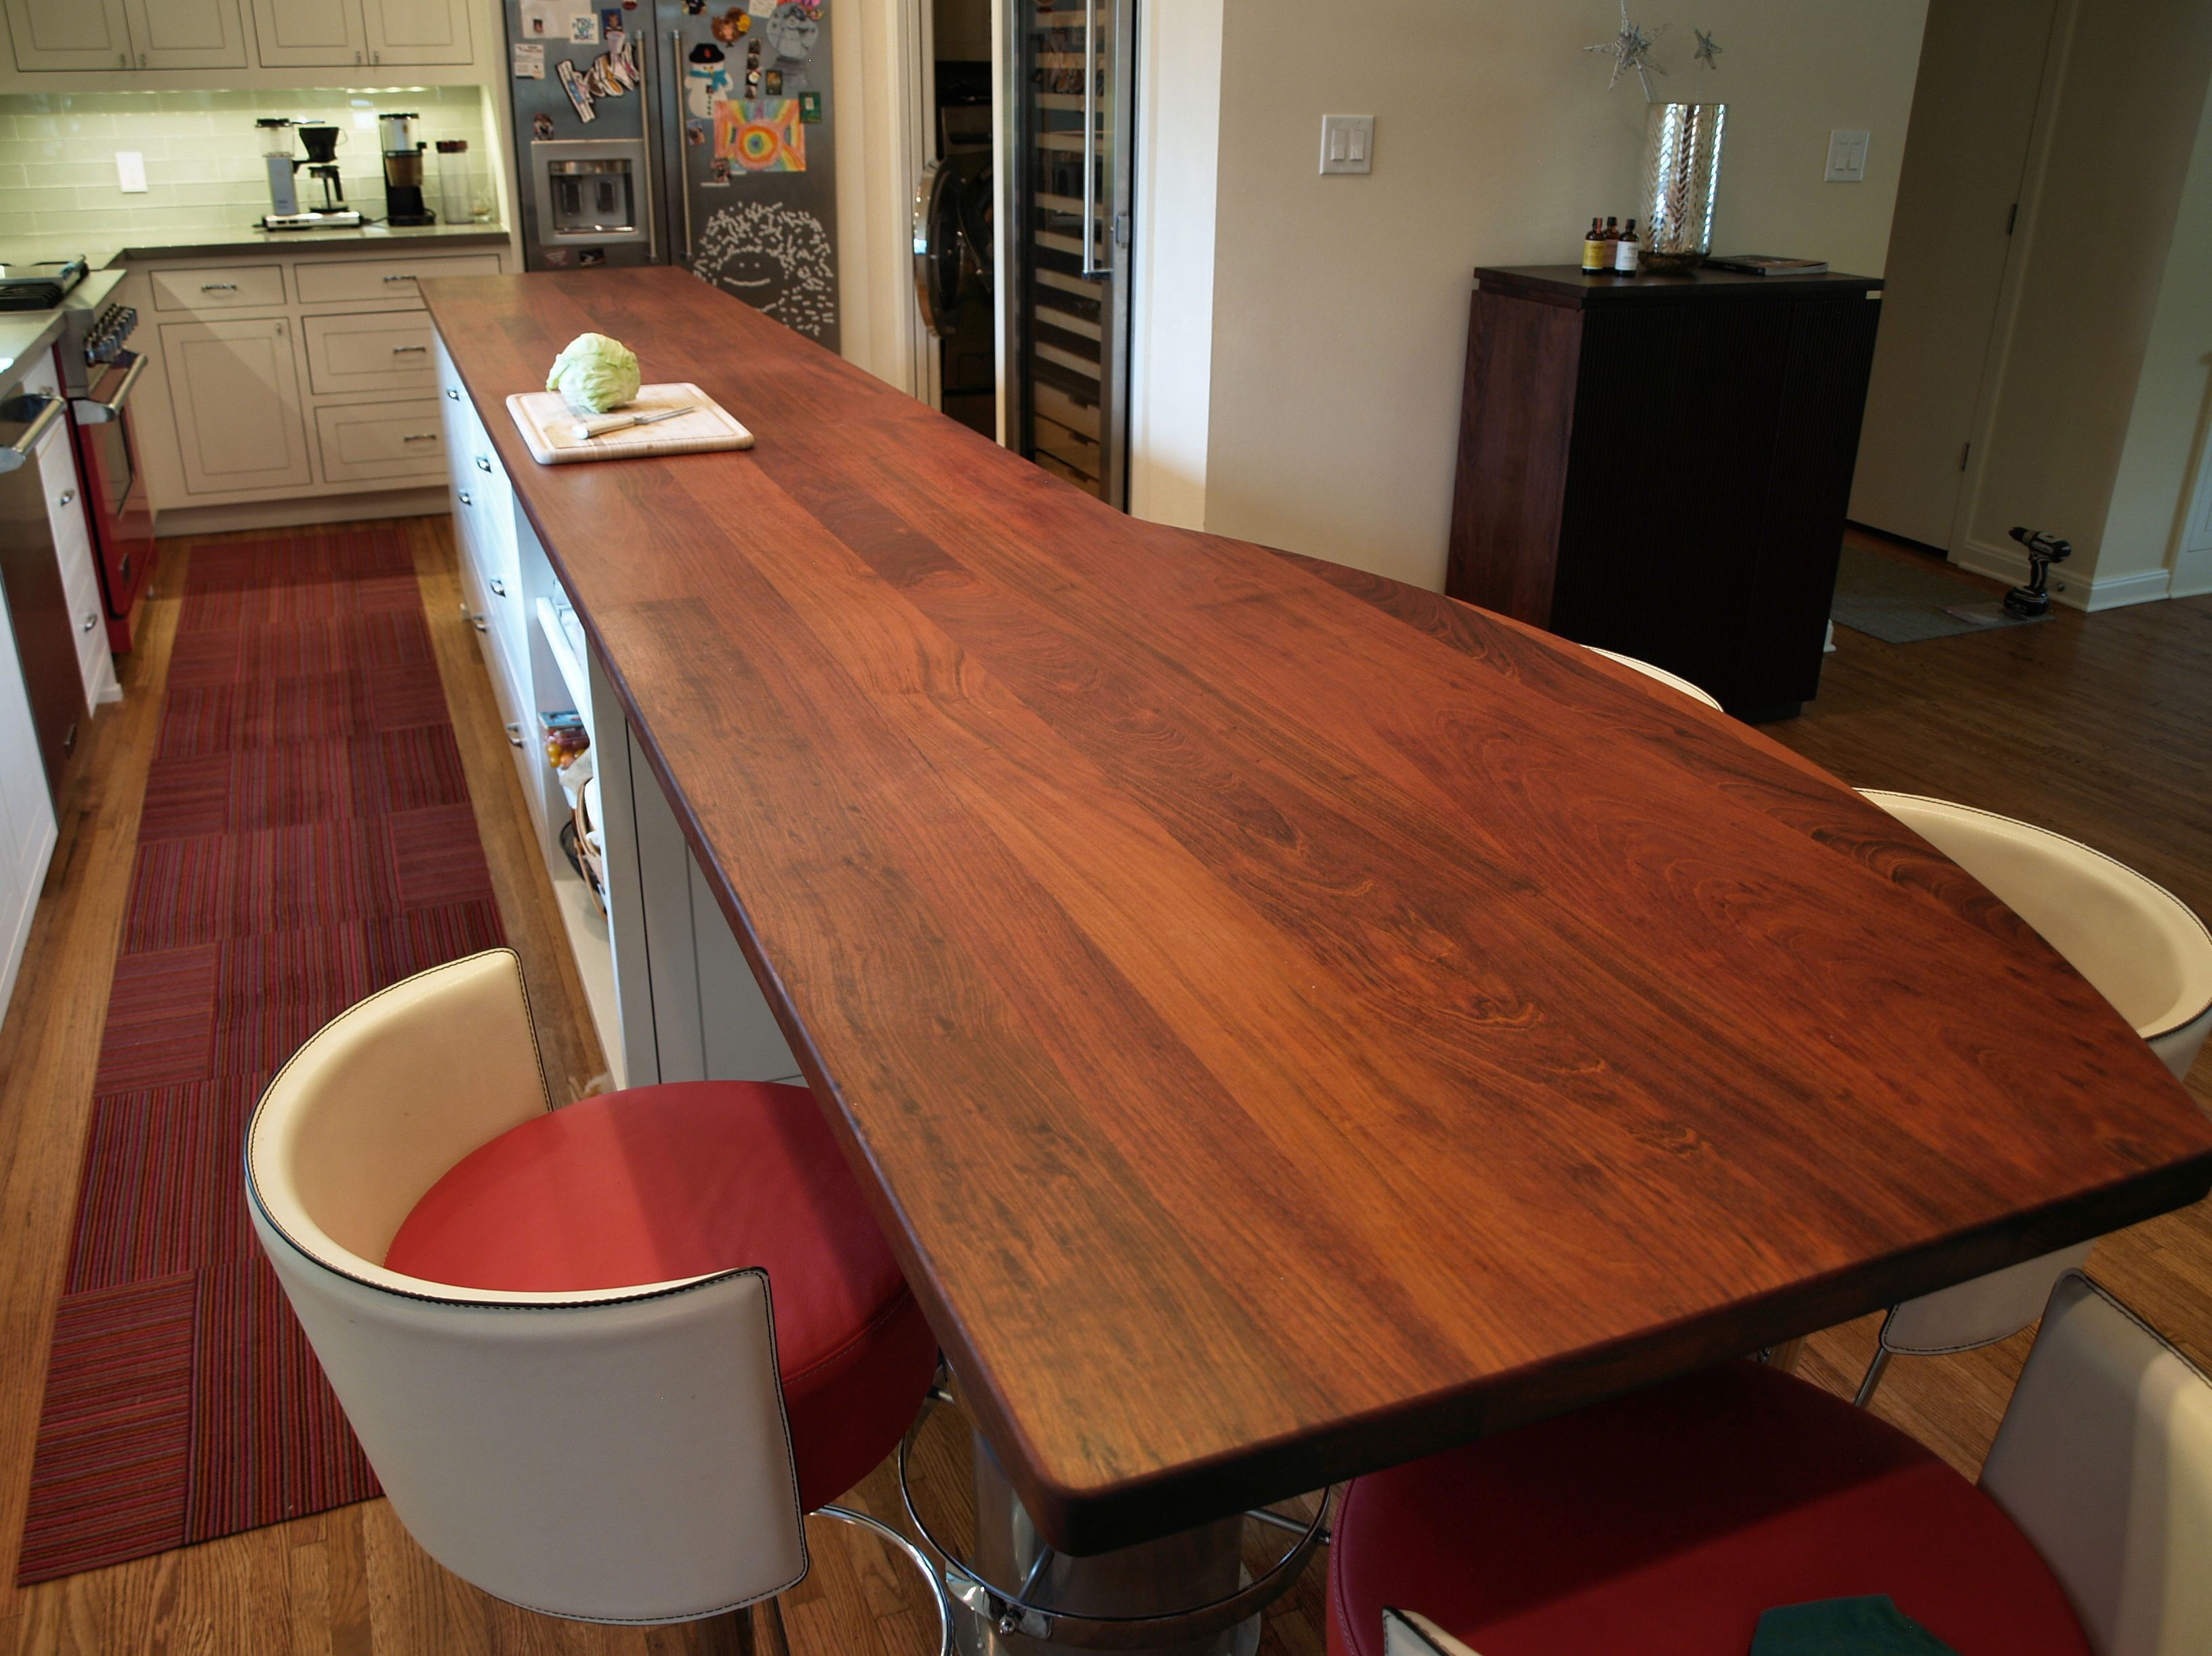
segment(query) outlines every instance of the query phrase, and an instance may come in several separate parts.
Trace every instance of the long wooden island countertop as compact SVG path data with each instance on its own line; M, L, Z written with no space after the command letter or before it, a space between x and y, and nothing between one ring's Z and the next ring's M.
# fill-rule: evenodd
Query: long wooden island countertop
M684 832L1008 1471L1049 1540L1079 1553L1140 1540L1799 1334L2196 1200L2212 1185L2212 1127L2116 1012L2012 913L1894 821L1760 736L1561 642L1395 582L1121 515L677 270L424 282L428 307ZM588 329L628 341L650 380L694 379L757 434L754 451L552 468L532 464L502 405Z

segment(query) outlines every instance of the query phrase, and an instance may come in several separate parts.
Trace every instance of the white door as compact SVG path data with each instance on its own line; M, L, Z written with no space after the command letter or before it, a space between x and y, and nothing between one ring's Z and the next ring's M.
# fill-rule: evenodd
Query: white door
M36 734L4 598L0 596L0 1016L3 1016L24 949L40 886L57 838L56 821L38 749Z
M2052 27L2055 0L1992 0L1984 5L1930 6L1894 213L1877 342L1849 513L1853 519L1929 546L1949 549L1983 382Z
M464 64L471 61L471 37L464 0L362 0L371 62L380 65Z
M289 321L276 318L161 324L161 347L188 493L216 494L310 484L311 477Z
M165 70L246 67L247 57L239 0L125 0L136 68Z
M360 0L252 0L258 61L266 67L346 66L367 63L367 48Z
M91 70L127 68L132 64L123 0L6 0L16 67L21 70Z

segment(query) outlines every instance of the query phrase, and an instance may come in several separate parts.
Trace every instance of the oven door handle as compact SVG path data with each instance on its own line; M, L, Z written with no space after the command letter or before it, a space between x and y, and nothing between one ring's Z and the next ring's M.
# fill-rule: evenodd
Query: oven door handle
M67 404L59 397L41 396L42 405L20 437L12 443L0 446L0 473L13 471L24 465L46 435L56 425Z
M103 401L88 397L73 398L70 409L78 424L95 424L112 422L120 419L125 404L147 364L147 358L142 354L125 351L119 356L129 359L122 381L112 397Z

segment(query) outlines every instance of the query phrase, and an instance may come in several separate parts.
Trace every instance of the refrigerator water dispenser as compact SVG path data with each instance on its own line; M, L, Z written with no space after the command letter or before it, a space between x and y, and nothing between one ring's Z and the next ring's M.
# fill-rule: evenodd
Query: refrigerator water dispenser
M576 241L613 242L646 240L642 143L621 140L588 141L538 141L531 146L539 240L546 246Z

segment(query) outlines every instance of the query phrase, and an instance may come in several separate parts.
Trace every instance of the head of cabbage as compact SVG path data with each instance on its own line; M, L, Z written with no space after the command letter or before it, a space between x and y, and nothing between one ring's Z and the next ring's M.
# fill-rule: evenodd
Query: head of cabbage
M602 414L633 401L642 382L636 356L618 341L599 333L585 333L576 337L558 355L550 371L545 389L559 391L570 409L578 414Z

